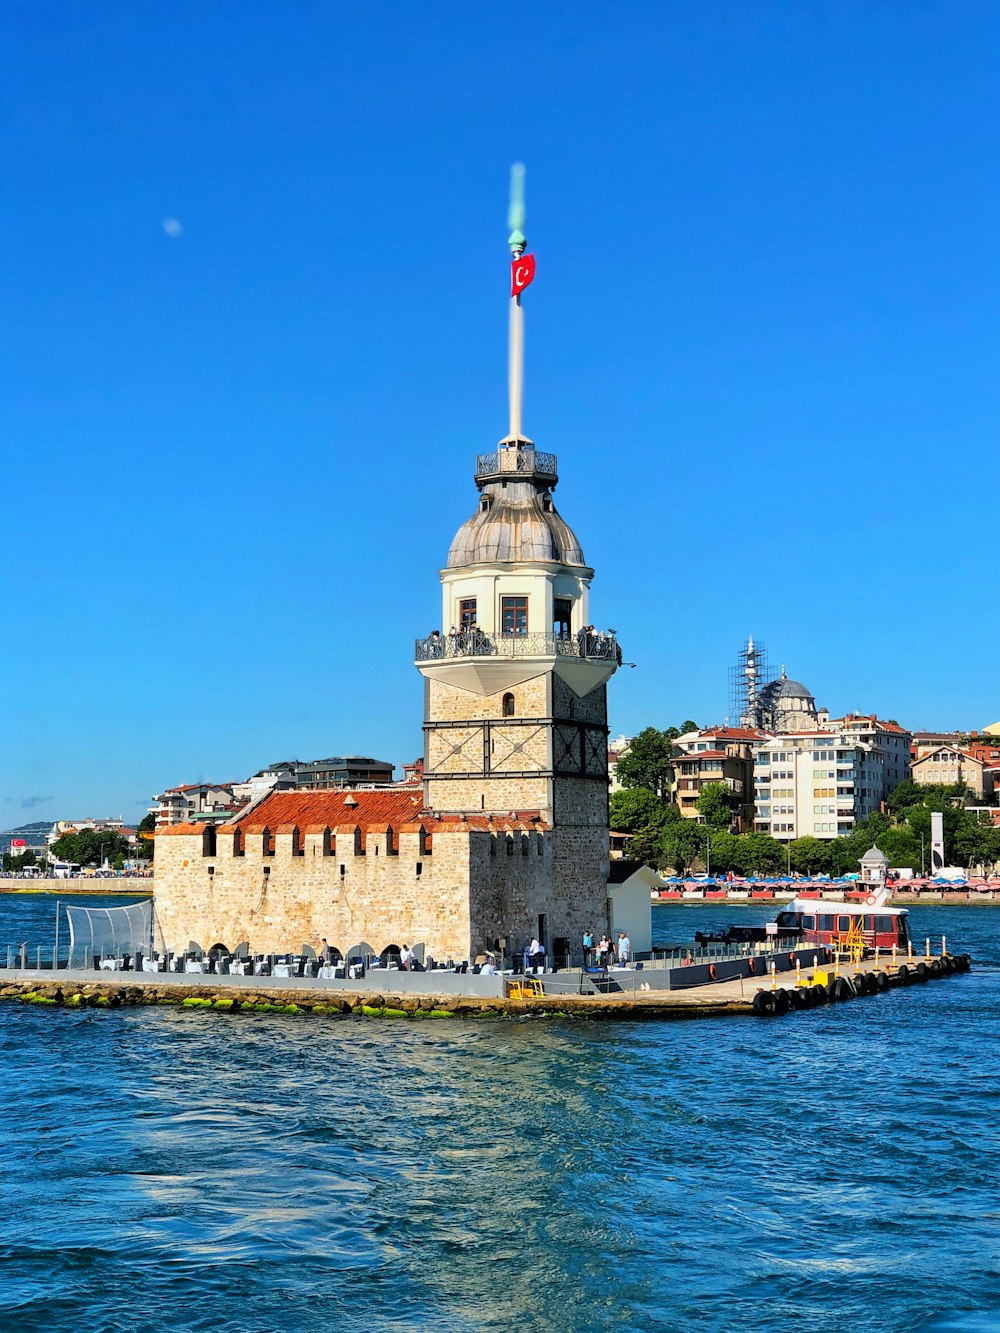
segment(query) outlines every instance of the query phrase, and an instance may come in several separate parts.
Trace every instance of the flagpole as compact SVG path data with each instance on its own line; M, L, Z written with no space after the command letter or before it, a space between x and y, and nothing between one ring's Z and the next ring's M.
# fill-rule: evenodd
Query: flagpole
M516 444L522 437L523 357L523 313L520 290L512 290L510 301L509 336L509 439ZM527 243L522 231L525 216L524 199L524 166L518 162L512 167L508 224L510 231L508 243L514 265L524 254Z
M522 436L523 357L523 313L520 294L511 296L509 330L509 438L517 442ZM520 257L511 247L516 259Z

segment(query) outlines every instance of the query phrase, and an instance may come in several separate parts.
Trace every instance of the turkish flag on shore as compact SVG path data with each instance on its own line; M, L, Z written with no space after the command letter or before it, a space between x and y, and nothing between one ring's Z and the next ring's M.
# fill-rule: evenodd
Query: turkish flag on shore
M535 274L535 259L533 255L525 255L511 262L511 296L516 298L532 281Z

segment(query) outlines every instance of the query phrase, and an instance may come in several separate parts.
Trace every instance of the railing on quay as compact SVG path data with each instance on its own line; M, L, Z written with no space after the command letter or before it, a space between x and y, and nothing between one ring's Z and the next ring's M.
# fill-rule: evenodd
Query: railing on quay
M557 456L553 453L528 448L524 449L500 450L477 456L476 479L512 474L531 475L539 475L556 479L557 475Z
M415 640L415 661L422 661L474 657L525 657L558 656L622 663L621 650L614 633L597 634L580 631L575 635L566 637L536 633L530 634L490 635L474 627L467 630Z

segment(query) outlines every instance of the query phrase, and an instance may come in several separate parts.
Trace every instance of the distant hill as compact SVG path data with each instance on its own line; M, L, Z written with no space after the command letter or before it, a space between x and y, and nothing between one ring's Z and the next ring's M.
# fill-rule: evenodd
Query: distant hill
M0 830L0 837L40 835L45 836L52 827L53 820L37 821L6 830Z

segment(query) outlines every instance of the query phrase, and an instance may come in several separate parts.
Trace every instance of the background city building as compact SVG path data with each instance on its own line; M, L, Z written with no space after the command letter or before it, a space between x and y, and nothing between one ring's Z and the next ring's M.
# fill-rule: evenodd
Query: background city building
M754 764L756 828L784 842L806 836L827 839L850 834L858 822L881 808L891 791L910 775L910 734L894 723L884 723L871 717L852 717L830 721L829 728L805 733L788 733L769 738L756 749Z
M755 820L754 761L755 748L764 742L766 734L754 728L724 726L704 729L683 735L674 742L674 797L681 815L686 818L700 818L697 803L704 786L710 783L724 783L739 799L739 806L734 810L733 831L744 832L753 829Z

